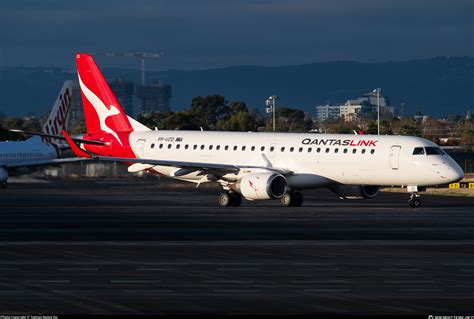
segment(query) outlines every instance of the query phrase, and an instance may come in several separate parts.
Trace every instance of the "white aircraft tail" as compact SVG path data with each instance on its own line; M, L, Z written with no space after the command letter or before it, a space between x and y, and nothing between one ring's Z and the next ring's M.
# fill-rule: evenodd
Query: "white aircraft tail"
M65 81L63 86L58 97L57 98L49 116L44 125L41 132L45 134L60 135L62 130L66 130L72 98L72 91L73 81ZM42 137L44 141L52 144L56 144L60 141L54 139L50 139L46 137Z

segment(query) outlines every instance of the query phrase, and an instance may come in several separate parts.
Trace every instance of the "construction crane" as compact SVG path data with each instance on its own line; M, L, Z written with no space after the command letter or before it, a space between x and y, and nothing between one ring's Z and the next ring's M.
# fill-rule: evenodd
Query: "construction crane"
M92 53L92 55L95 55L113 57L117 56L124 57L136 57L140 59L141 61L141 84L145 86L145 59L157 59L163 56L165 54L162 52L158 53L142 52L129 52L125 53L119 52L109 52L105 53Z

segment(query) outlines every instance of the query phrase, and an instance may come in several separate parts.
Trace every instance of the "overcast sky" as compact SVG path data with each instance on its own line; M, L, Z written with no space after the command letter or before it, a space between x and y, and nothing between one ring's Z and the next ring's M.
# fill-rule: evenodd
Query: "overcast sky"
M92 0L71 1L61 0L0 0L0 67L21 65L26 66L49 66L74 67L74 52L128 52L141 51L166 53L160 60L147 62L150 68L157 70L209 68L238 65L282 65L341 60L351 60L368 62L446 56L474 56L474 0L252 0L136 0L132 1ZM112 58L100 57L101 63L110 66L135 67L139 62L131 58Z

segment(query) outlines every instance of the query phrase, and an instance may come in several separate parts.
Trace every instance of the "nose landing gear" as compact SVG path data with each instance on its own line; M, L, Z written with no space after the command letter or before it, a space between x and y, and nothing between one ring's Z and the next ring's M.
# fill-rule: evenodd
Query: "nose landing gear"
M409 200L409 206L413 208L417 208L421 206L421 204L420 195L416 193L411 193Z

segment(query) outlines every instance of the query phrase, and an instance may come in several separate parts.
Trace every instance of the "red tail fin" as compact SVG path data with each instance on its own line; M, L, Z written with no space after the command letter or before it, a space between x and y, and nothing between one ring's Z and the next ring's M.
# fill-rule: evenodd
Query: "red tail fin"
M129 143L129 136L133 129L129 120L92 57L88 54L76 54L76 62L83 104L85 120L88 134L84 138L92 138L104 141L110 142L110 147L96 146L86 146L87 150L97 154L109 156L134 156Z
M77 68L81 90L85 117L86 121L87 131L90 132L104 131L112 134L112 132L122 132L124 133L134 131L126 115L95 62L93 58L88 54L76 54L76 58Z

